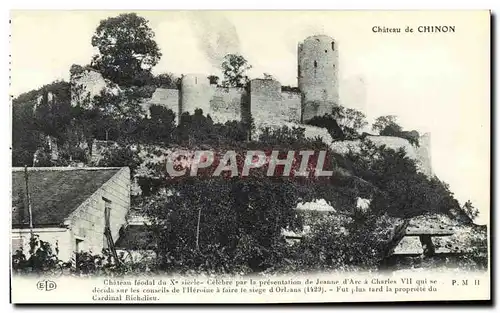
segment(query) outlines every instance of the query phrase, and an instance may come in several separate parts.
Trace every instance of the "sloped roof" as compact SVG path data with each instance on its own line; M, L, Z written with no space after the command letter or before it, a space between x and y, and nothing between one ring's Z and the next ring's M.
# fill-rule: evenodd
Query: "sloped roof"
M435 254L453 254L470 252L476 249L487 250L487 227L461 221L443 214L427 214L425 215L417 216L410 219L405 231L405 237L396 243L394 251L394 255L418 255L423 253L423 248L420 242L418 235L423 234L432 235L431 239L435 247Z
M396 255L400 255L415 256L422 255L424 251L424 249L420 241L419 237L403 237L399 242L395 248L393 254Z
M54 226L59 225L88 198L121 169L119 168L28 168L28 183L30 194L33 222L33 227L50 226ZM18 228L27 227L29 224L29 220L26 197L26 186L25 173L23 168L14 168L12 174L12 226Z

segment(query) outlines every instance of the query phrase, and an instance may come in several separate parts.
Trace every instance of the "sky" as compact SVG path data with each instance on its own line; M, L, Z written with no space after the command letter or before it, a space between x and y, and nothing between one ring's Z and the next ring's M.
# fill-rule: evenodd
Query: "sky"
M484 12L366 11L333 12L329 11L224 11L141 11L136 12L148 20L163 55L159 63L153 70L155 74L170 72L176 74L201 73L220 75L219 67L222 57L229 52L243 55L253 67L249 73L251 78L263 77L263 73L270 73L284 85L297 86L297 43L311 35L323 34L333 37L339 50L340 93L343 106L359 109L366 114L369 122L382 115L396 115L404 129L431 133L432 168L439 178L449 184L457 199L462 203L470 199L480 211L479 223L487 223L490 209L490 108L489 12ZM95 51L91 45L91 38L100 20L122 13L115 11L14 11L11 16L11 95L15 96L59 79L69 80L69 67L73 64L87 65ZM415 27L420 25L455 25L456 33L404 33L405 26ZM372 26L401 27L402 33L373 33Z

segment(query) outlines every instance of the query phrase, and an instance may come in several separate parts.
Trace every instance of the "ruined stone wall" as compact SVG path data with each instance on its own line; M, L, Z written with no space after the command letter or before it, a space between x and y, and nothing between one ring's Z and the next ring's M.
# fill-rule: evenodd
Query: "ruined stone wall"
M148 104L153 105L160 105L166 108L171 110L177 114L179 110L179 89L169 89L157 88L150 99L147 102Z
M176 124L178 119L180 107L180 94L178 89L171 89L157 88L150 99L146 101L142 104L142 108L149 114L149 108L153 105L162 106L173 111L176 117Z
M434 175L432 168L431 144L431 135L430 133L426 133L419 137L419 147L417 148L417 152L418 158L420 161L421 166L424 172L428 175Z
M91 105L91 102L94 97L99 95L103 89L107 88L107 82L100 73L92 69L87 68L78 73L74 73L70 78L71 84L71 104L73 107L78 105L83 106Z
M157 89L150 100L147 101L143 107L146 108L153 104L163 106L172 110L176 115L177 120L181 112L190 112L192 115L197 108L203 109L204 115L209 114L215 123L223 123L233 120L241 120L242 111L242 107L248 100L247 94L244 88L225 88L210 84L205 75L197 74L189 74L182 77L181 90L169 89Z
M402 148L406 151L408 157L416 162L418 171L428 176L433 175L432 167L430 162L431 156L430 158L429 134L425 134L421 138L419 147L414 146L406 139L398 137L386 136L369 136L365 137L377 146L385 145L388 148L395 150ZM334 152L341 154L345 154L351 150L355 152L359 150L361 142L360 140L354 140L350 141L337 141L330 144L330 146Z
M304 128L304 133L305 137L311 140L318 138L327 145L331 144L333 140L326 128L324 128L308 125L292 122L288 122L279 120L275 121L269 120L260 120L255 123L256 128L252 134L252 138L259 138L260 134L261 134L263 129L268 127L272 129L278 129L285 126L291 128L297 127Z
M300 121L301 103L301 97L299 92L281 92L281 85L278 81L270 79L255 79L250 82L250 104L252 116L256 121L260 120L270 122L274 121L291 122L296 122Z
M282 113L281 112L282 107L281 102L281 85L278 81L270 79L255 79L250 82L250 104L253 120L278 120Z
M234 120L241 120L249 100L246 90L243 88L234 88L214 87L214 93L210 101L210 114L215 123L223 123Z
M283 120L294 122L300 122L301 114L301 92L291 92L287 91L281 93L282 102L281 104L282 108Z
M251 109L254 119L271 119L277 121L289 121L296 122L300 121L301 109L301 97L299 92L281 92L281 85L278 81L272 80L258 79L251 81L250 95L245 88L227 88L211 85L205 75L197 74L189 74L182 77L181 90L157 88L150 99L145 100L141 106L148 115L151 105L159 105L171 110L176 114L176 120L178 124L178 118L182 112L194 113L195 109L201 108L205 114L209 114L216 124L234 120L241 120L250 115L248 110ZM93 70L84 70L80 73L72 76L72 88L71 93L73 106L80 105L92 105L93 97L99 95L104 88L109 88L106 81L101 74Z

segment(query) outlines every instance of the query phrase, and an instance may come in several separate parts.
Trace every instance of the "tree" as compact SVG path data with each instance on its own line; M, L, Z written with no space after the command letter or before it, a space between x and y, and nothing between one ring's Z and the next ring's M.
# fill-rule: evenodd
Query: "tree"
M63 81L55 81L40 88L20 95L12 100L12 161L14 166L33 165L33 157L35 152L42 146L47 135L53 137L61 143L64 141L64 134L70 127L70 122L72 115L70 103L70 84Z
M42 143L42 136L40 132L35 129L33 115L33 106L29 105L29 103L17 103L14 99L12 109L12 165L15 166L33 165L33 156L37 149Z
M419 145L419 141L420 135L416 130L408 131L403 131L402 127L396 122L396 116L392 115L382 116L377 118L375 122L372 126L373 130L378 130L381 136L390 136L403 138L407 140L412 144L418 147Z
M139 150L133 145L128 145L126 146L111 146L104 152L103 157L98 163L97 165L101 167L129 167L133 177L137 168L138 168L142 161L139 155Z
M462 209L472 221L473 220L479 215L479 210L473 206L472 202L469 200L463 205Z
M209 75L208 77L210 84L214 85L218 85L218 83L220 78L218 76L214 75Z
M253 67L247 63L249 62L242 56L234 54L229 54L225 56L221 66L223 71L224 79L222 83L224 87L244 87L248 83L249 79L246 72Z
M153 228L157 238L159 262L162 269L199 269L206 266L211 270L226 271L240 267L249 268L254 271L259 271L270 266L269 261L275 251L272 247L276 240L281 239L281 229L296 222L296 215L292 208L296 206L298 199L297 187L286 178L276 182L267 179L248 177L247 179L215 177L202 180L196 177L190 177L182 180L171 180L168 185L170 196L159 196L145 205L145 213L154 221Z
M175 129L175 113L171 110L159 105L153 105L149 107L150 117L142 119L139 123L139 128L135 137L138 142L150 143L160 143L167 144L171 142L172 134Z
M367 125L366 116L361 112L357 110L343 107L341 106L337 106L332 109L332 114L326 114L323 116L318 116L313 118L307 122L310 125L326 128L333 139L346 140L352 140L358 138L360 129Z
M275 79L273 75L267 73L263 73L263 75L264 79L268 80L272 80Z
M60 139L65 132L70 123L72 116L70 101L69 83L65 82L55 82L50 85L41 89L41 94L34 113L34 122L37 129L47 135Z
M206 143L213 138L214 134L214 125L213 121L210 116L206 116L203 114L203 110L197 108L192 116L189 112L184 112L179 118L179 124L174 133L175 139L180 143L186 144L190 145L196 143Z
M375 212L384 213L394 216L406 218L421 215L427 213L434 213L449 214L451 210L460 208L458 202L445 184L436 178L430 179L423 174L418 172L415 162L407 156L406 151L402 148L396 151L382 146L377 147L369 141L364 141L360 147L359 153L350 152L347 156L351 163L353 174L373 184L379 191L374 194L370 209Z
M388 115L384 116L381 116L376 119L374 124L372 126L372 130L382 132L386 129L391 130L394 132L400 132L402 131L402 127L396 123L397 117L394 115Z
M342 106L337 106L332 109L332 114L336 120L339 126L342 130L347 139L354 139L359 136L360 129L364 127L368 124L366 120L366 116L362 112L355 109L350 108L346 108Z
M165 73L157 75L154 79L153 78L154 84L157 88L176 89L179 89L180 82L180 78L171 73Z
M93 56L92 65L98 69L103 75L103 76L120 85L128 86L135 85L144 85L151 77L151 68L155 66L160 59L161 55L160 49L154 39L154 33L148 25L148 21L134 13L128 13L102 20L97 28L95 33L92 38L92 46L96 47L99 52Z

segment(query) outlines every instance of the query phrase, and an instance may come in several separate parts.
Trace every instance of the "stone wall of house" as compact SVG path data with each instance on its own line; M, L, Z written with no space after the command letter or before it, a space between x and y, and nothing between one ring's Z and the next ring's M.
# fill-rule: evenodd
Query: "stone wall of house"
M104 228L105 226L105 202L109 200L111 209L110 218L110 225L111 231L114 241L118 239L120 227L126 223L126 216L130 208L130 172L128 168L123 168L100 188L77 209L68 219L68 224L70 225L72 246L76 248L76 241L81 239L80 249L98 254L100 254L105 244Z
M69 229L65 228L57 228L36 228L32 230L34 234L38 235L39 240L49 242L54 250L57 246L59 250L58 257L64 261L70 261L74 251L74 246L71 240L71 235ZM11 242L12 244L11 249L13 253L18 249L22 249L23 253L28 257L30 248L29 243L31 236L30 229L13 229L11 232Z

